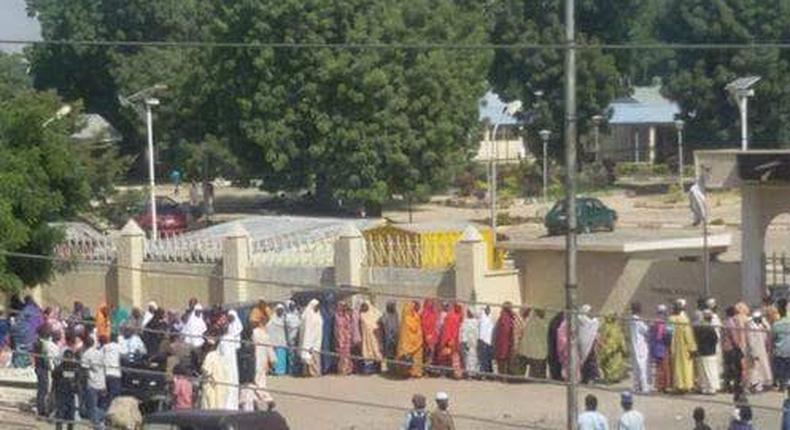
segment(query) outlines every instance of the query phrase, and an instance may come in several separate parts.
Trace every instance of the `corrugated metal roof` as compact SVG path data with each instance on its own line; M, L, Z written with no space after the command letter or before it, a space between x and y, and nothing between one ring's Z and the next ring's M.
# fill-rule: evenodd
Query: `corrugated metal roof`
M660 87L656 86L654 87L635 87L633 93L630 97L618 99L610 104L609 108L612 112L612 116L609 120L609 124L617 125L642 124L672 124L680 111L678 104L664 97L660 93Z
M503 112L506 106L506 105L494 91L488 91L483 98L479 99L479 121L488 121L492 124L513 125L518 123L518 119Z
M463 232L467 227L471 225L479 229L486 229L487 227L482 225L461 221L439 221L435 222L415 223L410 224L406 223L402 224L391 224L390 227L413 233L428 233L451 232Z

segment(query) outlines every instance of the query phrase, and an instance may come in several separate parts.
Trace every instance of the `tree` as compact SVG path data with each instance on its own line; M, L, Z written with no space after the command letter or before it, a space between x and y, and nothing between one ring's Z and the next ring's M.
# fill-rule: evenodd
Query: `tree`
M24 56L20 54L7 54L0 51L0 99L9 99L21 91L31 86L31 78L26 74L27 65Z
M379 204L393 193L409 194L422 187L446 184L454 167L469 156L477 120L477 100L485 91L483 79L490 55L477 51L427 50L274 49L270 48L236 50L219 48L205 58L209 84L203 86L202 122L213 127L209 132L226 140L246 171L263 178L266 189L314 189L318 198L327 204L343 199ZM327 0L286 0L274 1L242 0L220 6L212 37L218 42L249 42L262 41L348 43L360 42L405 43L480 43L486 40L481 6L448 0L409 0L398 2L374 0L331 1Z
M757 85L755 99L749 106L749 123L754 147L769 147L790 140L790 108L785 101L790 95L790 54L786 50L755 48L738 50L682 50L677 52L671 66L671 72L664 89L668 96L679 101L685 118L689 124L687 135L692 145L726 145L732 147L739 138L738 109L724 89L727 83L740 76L759 75L764 79ZM758 43L764 41L786 40L790 34L790 1L764 2L752 0L672 0L665 18L660 27L662 39L668 42L709 43Z
M62 237L62 232L48 223L73 216L87 204L89 196L89 185L81 164L72 152L70 136L74 129L73 119L69 117L47 122L62 105L61 100L52 93L39 93L23 89L10 97L0 99L0 184L0 232L0 250L8 252L19 252L50 255L54 246ZM46 261L10 257L0 254L0 289L10 293L24 285L31 286L47 280L51 272L52 264Z

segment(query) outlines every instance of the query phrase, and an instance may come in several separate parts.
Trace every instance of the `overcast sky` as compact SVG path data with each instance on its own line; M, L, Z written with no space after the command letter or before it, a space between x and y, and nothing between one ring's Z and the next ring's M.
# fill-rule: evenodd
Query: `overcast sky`
M0 39L40 39L40 27L37 21L27 17L25 9L25 0L0 0ZM22 50L22 46L18 45L6 45L0 44L0 50L17 52Z

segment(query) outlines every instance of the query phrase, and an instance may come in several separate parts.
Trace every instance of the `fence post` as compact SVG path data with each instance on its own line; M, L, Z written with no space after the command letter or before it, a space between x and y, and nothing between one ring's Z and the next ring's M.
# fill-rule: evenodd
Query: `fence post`
M144 257L145 233L134 220L130 219L121 231L117 251L117 282L115 286L109 285L106 292L108 303L118 306L123 306L127 308L141 306L143 302L142 279L142 269Z
M334 245L334 274L336 286L341 286L362 287L362 267L364 256L364 238L361 232L353 225L349 223L344 227Z
M476 291L482 286L484 282L487 263L486 252L486 245L478 230L472 226L468 226L464 231L460 241L456 245L455 287L457 300L473 300L477 299Z
M223 304L244 302L250 299L249 295L247 282L243 280L247 277L247 272L250 262L250 237L248 232L238 223L234 223L234 225L224 238L222 244L222 251L223 255L222 264L223 275L222 298Z

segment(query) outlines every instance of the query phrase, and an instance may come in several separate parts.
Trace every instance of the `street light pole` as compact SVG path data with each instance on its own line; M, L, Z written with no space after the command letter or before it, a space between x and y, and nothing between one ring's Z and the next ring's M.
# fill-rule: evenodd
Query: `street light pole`
M576 187L577 151L576 66L575 25L575 7L574 0L565 0L565 28L566 32L565 69L565 108L566 112L565 125L566 201L568 227L566 237L566 261L565 310L567 321L567 337L569 341L568 378L566 407L567 405L567 430L574 430L577 422L577 375L575 370L579 361L577 343L577 316L575 307L577 283L577 220L575 195Z
M602 121L605 118L601 115L593 115L592 119L594 127L594 149L593 147L594 155L594 162L600 162L600 156L599 129Z
M542 140L542 152L543 156L542 165L542 198L545 203L548 199L548 153L547 149L548 143L551 133L551 131L545 129L538 132Z
M678 118L675 122L677 132L678 152L678 180L679 190L681 193L684 192L684 171L683 173L684 165L683 140L683 135L684 121Z
M490 195L490 211L492 242L494 247L496 244L496 228L497 224L496 215L497 185L497 173L498 151L498 146L496 137L499 126L499 121L494 126L492 134L492 141L493 147L491 161L491 180L489 193Z
M152 106L159 106L159 100L154 98L145 99L146 111L147 139L148 145L148 159L149 181L150 206L151 222L151 234L153 240L157 240L158 236L157 213L155 193L154 151L152 113Z
M748 92L740 91L738 95L738 104L740 113L741 137L741 144L743 152L748 150L748 98L749 94ZM751 93L753 94L753 90Z

